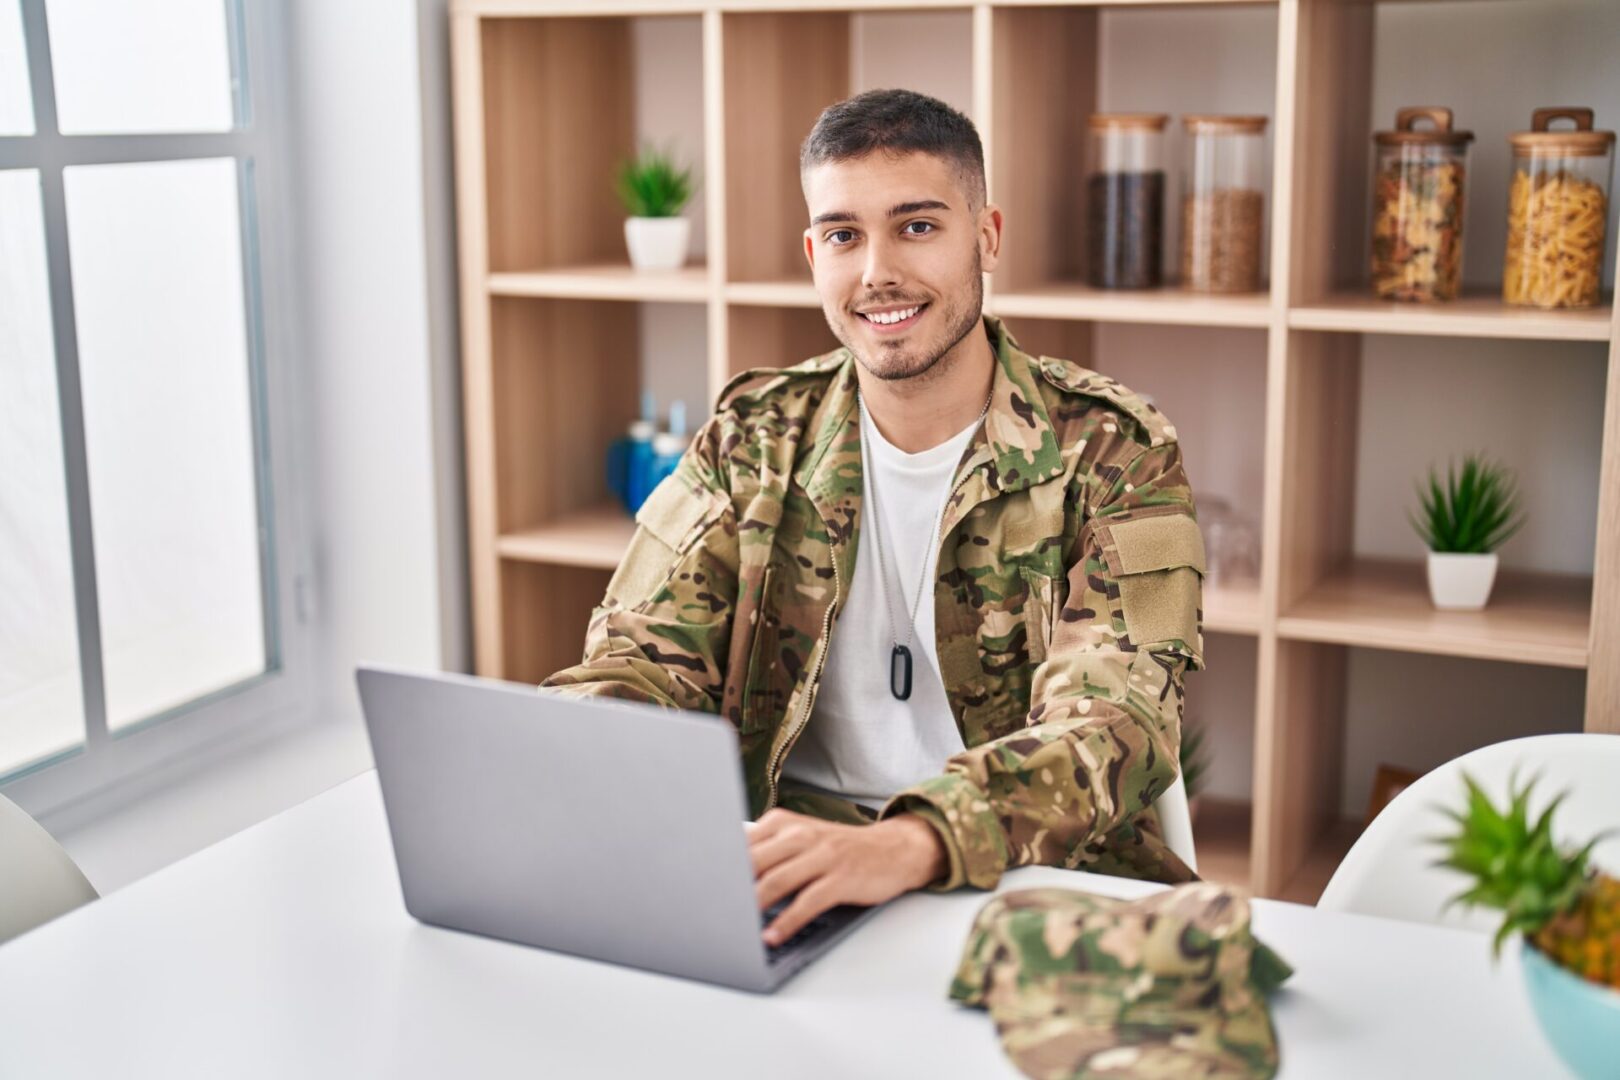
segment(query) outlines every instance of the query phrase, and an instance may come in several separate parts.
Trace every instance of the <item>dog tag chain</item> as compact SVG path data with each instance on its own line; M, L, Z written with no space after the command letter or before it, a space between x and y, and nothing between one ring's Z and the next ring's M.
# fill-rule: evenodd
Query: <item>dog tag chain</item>
M918 586L906 624L906 639L902 642L894 619L894 609L883 550L876 495L875 467L867 442L864 407L861 396L857 390L857 399L863 460L863 475L866 481L874 546L877 551L881 581L894 644L889 661L889 680L891 692L898 700L908 700L913 688L913 659L909 645L929 566L929 550L924 552ZM937 549L944 512L954 485L948 485L937 515L932 535L932 546ZM974 427L983 422L988 412L993 394L993 388Z

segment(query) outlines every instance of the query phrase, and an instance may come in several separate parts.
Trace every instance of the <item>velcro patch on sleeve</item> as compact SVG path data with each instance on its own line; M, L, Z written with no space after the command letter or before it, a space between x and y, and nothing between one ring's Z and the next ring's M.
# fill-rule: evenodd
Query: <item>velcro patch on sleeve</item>
M681 552L700 536L699 527L715 516L716 503L712 493L697 493L689 489L681 473L677 472L662 480L645 499L635 515L635 520L675 552Z
M1188 515L1178 513L1138 518L1097 526L1106 564L1119 589L1120 613L1131 641L1142 647L1163 642L1178 642L1196 667L1202 667L1200 625L1202 579L1205 569L1205 552L1201 533L1195 521Z
M1206 569L1204 541L1196 521L1188 515L1178 514L1140 517L1101 526L1107 533L1103 547L1112 573L1119 577L1181 566L1192 567L1202 576Z

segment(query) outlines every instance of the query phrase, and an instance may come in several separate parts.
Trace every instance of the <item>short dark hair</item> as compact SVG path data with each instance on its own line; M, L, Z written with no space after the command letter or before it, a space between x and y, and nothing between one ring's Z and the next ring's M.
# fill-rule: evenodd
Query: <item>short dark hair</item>
M936 98L905 89L873 89L839 102L823 110L799 151L801 180L810 169L821 164L857 159L879 150L895 156L913 151L933 154L955 169L972 211L983 206L987 197L983 150L976 128L968 117Z

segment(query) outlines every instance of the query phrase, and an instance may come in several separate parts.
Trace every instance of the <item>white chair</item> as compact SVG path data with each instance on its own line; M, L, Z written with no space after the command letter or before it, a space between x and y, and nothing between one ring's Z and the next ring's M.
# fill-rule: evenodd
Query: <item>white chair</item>
M96 898L97 892L61 846L23 810L0 794L0 883L0 942L4 942Z
M1538 814L1556 794L1569 791L1552 818L1555 841L1574 849L1602 831L1620 826L1620 736L1600 734L1559 734L1516 739L1484 747L1437 767L1400 793L1366 829L1339 866L1317 904L1322 908L1424 923L1493 930L1500 924L1500 915L1488 909L1469 909L1446 902L1466 887L1468 879L1449 868L1432 865L1445 854L1432 837L1452 834L1457 824L1438 807L1463 808L1465 793L1462 773L1469 773L1498 804L1505 800L1510 775L1520 784L1537 777L1530 803L1531 814ZM1612 872L1620 872L1620 834L1604 840L1593 849L1592 860Z
M1190 811L1183 778L1178 774L1176 780L1160 797L1155 804L1166 844L1189 868L1196 872L1197 866Z

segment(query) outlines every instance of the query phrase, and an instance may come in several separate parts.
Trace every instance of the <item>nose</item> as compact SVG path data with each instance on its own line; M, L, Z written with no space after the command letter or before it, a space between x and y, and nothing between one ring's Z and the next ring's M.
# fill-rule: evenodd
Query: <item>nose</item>
M862 284L869 292L898 285L902 279L897 264L896 254L892 242L885 237L877 236L869 239L866 248L867 255L862 276Z

